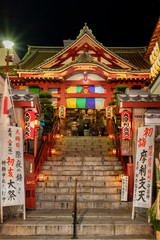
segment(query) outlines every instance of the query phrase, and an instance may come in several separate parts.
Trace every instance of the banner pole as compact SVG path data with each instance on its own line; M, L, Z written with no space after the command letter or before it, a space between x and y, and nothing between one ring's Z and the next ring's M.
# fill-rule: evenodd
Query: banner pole
M3 223L3 207L1 205L1 223Z
M135 216L135 207L133 205L132 210L132 220L134 220Z
M26 220L26 208L25 203L24 201L23 210L23 220Z

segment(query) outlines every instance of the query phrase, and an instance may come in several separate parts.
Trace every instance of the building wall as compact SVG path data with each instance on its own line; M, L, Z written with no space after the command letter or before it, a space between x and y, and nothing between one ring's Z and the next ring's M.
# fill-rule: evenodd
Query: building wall
M159 94L160 96L160 74L156 81L151 88L150 91L152 94Z
M20 107L15 107L15 113L18 126L18 127L22 127L23 131L24 129L24 108ZM12 110L11 114L11 118L10 122L11 120L11 126L15 121L14 115Z
M6 49L4 48L0 48L0 66L6 66L6 59L5 61L6 57ZM20 59L17 54L12 48L10 51L10 54L13 54L13 62L10 62L9 65L14 65L20 62Z

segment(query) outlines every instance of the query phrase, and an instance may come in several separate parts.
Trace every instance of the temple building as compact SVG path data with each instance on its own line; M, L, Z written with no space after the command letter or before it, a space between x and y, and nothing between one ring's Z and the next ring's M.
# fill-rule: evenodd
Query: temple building
M74 117L79 117L79 114L87 115L90 120L95 119L97 112L99 112L106 116L106 109L113 96L113 91L117 85L123 84L135 89L141 89L149 85L151 81L150 74L150 64L148 59L144 59L146 51L146 47L106 47L96 39L91 30L86 23L75 40L64 41L64 47L51 47L29 46L27 52L21 62L14 66L10 67L10 80L14 87L18 89L23 89L29 86L34 93L42 91L49 91L52 95L52 101L55 109L61 109L61 118ZM5 68L1 68L0 71L5 73Z

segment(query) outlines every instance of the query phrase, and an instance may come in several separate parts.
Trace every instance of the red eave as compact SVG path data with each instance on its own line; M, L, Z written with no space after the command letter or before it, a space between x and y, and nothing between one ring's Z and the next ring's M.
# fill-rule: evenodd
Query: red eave
M120 108L134 108L132 107L137 108L160 108L160 102L120 102Z
M160 35L160 16L159 18L155 28L150 41L148 47L148 48L145 55L144 59L149 59L149 57L152 51L155 46L157 40Z
M30 107L31 109L31 101L14 101L14 106L16 107L20 107L29 108Z

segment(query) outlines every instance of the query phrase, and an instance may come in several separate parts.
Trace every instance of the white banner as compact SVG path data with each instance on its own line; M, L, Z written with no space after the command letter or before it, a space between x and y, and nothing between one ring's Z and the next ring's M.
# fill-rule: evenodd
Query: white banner
M128 176L123 176L122 178L122 182L121 197L121 201L128 201Z
M154 148L155 130L155 126L152 125L138 128L137 150L136 157L135 171L134 186L134 190L133 207L139 207L148 208L151 206L152 194L152 180L153 172L154 152Z
M5 129L1 128L1 131L3 138L1 138L1 148L0 161L1 165L0 169L1 177L0 181L1 187L1 207L7 206L20 205L24 205L25 201L24 194L24 170L23 149L23 141L22 128L18 127L7 126Z

